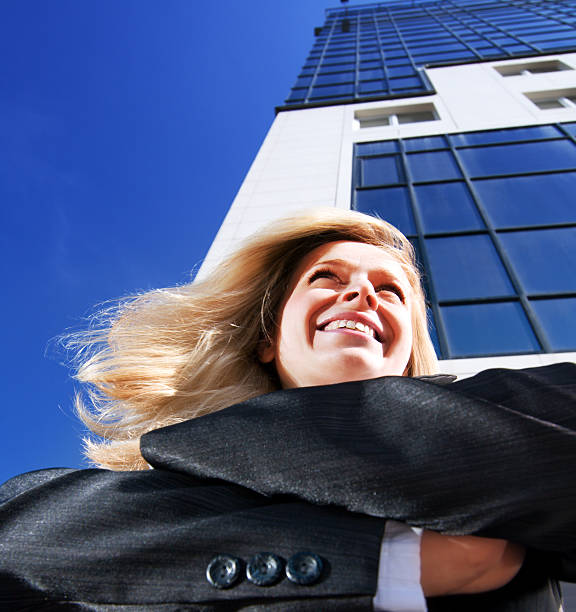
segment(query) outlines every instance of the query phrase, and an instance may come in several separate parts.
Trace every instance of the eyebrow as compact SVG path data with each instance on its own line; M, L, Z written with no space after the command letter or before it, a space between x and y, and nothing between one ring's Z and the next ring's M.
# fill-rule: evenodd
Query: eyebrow
M311 266L310 269L325 265L343 265L349 268L353 266L348 260L342 259L332 259L330 260L323 260L316 263ZM374 272L387 274L387 275L396 277L396 275L387 268L377 267Z

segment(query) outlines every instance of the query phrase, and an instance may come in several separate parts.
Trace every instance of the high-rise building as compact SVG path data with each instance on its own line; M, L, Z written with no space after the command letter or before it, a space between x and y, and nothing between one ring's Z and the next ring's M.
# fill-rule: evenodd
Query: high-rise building
M277 116L205 260L201 275L241 240L271 220L308 207L331 206L376 214L396 225L413 241L424 270L432 331L443 371L465 376L490 367L528 367L576 359L576 0L400 0L328 9L324 25L315 29L313 47L286 101L277 108ZM576 610L576 588L567 587L565 610Z
M525 367L576 359L576 0L399 0L327 9L324 26L316 28L310 53L285 103L277 108L277 116L206 258L201 275L239 241L270 220L318 205L351 208L380 216L400 228L413 241L425 273L432 332L443 369L463 376L492 366Z

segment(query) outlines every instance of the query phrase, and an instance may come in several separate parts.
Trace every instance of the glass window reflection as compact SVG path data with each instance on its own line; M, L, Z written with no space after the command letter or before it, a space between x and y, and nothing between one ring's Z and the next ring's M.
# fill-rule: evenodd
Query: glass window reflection
M526 292L531 293L543 293L576 291L576 227L510 232L500 234L502 242Z
M516 302L495 303L449 306L442 307L441 312L446 331L450 357L457 357L506 354L509 353L527 353L539 351L540 347L527 318L520 304Z
M513 296L514 292L510 281L491 240L488 235L471 235L442 238L431 238L426 241L434 285L439 300L453 300L477 298Z
M415 234L415 227L407 188L391 187L393 188L376 189L357 191L356 196L356 210L382 218L396 227L405 234L410 235Z
M482 180L475 181L475 187L490 218L495 227L499 228L576 222L576 207L574 203L574 194L576 194L576 172L571 173L545 174L538 175Z
M460 172L451 152L449 151L439 151L435 152L412 153L408 154L408 163L411 173L413 181L433 181L457 178L460 178Z
M453 144L457 146L491 144L507 142L516 142L524 140L534 140L552 138L556 138L560 135L557 129L553 126L537 126L533 127L529 127L498 130L491 130L453 135L449 136Z
M576 325L573 324L576 319L576 297L566 298L535 300L530 302L541 324L545 331L552 350L560 351L569 350L576 350Z
M416 186L415 190L425 232L430 233L482 229L484 225L468 189L465 183L461 182L422 185Z
M466 169L473 176L512 174L576 168L576 144L566 140L557 140L514 144L476 148L461 149L459 153Z
M376 155L388 153L394 153L398 151L398 142L393 140L389 141L384 141L361 143L356 145L356 151L357 155Z
M392 155L379 157L365 158L361 160L362 186L372 186L390 184L402 182L403 174L398 156Z

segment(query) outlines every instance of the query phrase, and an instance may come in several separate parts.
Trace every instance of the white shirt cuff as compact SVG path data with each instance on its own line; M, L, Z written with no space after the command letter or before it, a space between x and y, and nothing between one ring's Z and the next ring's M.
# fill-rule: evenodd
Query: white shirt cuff
M377 591L373 601L374 610L378 612L426 612L427 608L425 598L420 583L420 543L422 530L418 528L413 528L397 521L387 520L380 551Z

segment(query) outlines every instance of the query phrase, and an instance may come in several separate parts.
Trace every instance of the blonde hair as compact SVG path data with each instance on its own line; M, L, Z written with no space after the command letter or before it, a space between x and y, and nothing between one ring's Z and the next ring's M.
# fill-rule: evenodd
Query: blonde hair
M147 431L223 409L231 405L279 388L276 376L257 357L259 343L274 338L276 316L294 269L303 256L320 245L339 240L353 241L376 245L395 257L404 269L413 291L413 345L407 371L408 377L436 372L437 361L427 328L425 301L411 243L396 229L382 220L356 212L331 209L317 209L273 223L252 237L221 263L207 278L183 286L154 290L132 298L100 314L90 330L69 336L67 345L77 351L77 379L86 384L91 408L87 408L78 395L76 402L78 413L86 425L104 440L86 440L86 454L92 462L109 469L145 469L147 465L139 452L139 438Z

